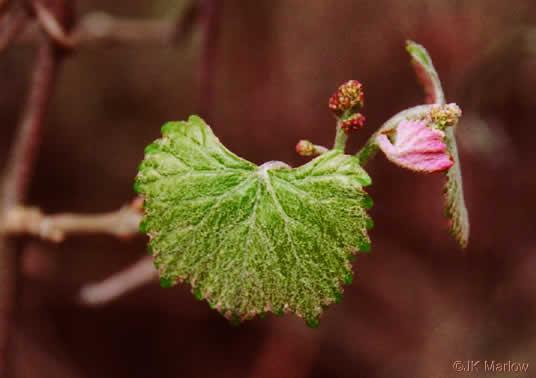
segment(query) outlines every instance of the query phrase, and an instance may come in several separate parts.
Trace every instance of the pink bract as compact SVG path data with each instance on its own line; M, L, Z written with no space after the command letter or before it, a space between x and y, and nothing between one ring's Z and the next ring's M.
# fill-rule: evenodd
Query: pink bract
M380 148L385 154L390 161L400 166L414 171L430 173L442 171L449 168L453 165L453 161L443 140L444 134L441 130L433 129L426 126L426 122L422 121L401 121L396 132L396 140L394 146L385 134L381 134L377 137L376 141Z

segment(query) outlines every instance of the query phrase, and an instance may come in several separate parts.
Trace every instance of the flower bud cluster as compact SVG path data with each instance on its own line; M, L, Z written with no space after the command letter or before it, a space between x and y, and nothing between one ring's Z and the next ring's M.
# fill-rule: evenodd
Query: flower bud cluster
M360 113L356 113L352 115L347 119L341 122L341 126L346 132L358 130L363 127L365 121L365 117L361 114Z
M364 104L364 94L362 88L362 84L355 80L350 80L343 84L338 88L337 92L332 95L329 101L329 107L331 111L335 113L336 116L341 116L346 111L356 107L361 108Z
M430 126L438 129L443 130L447 127L451 127L457 124L458 120L462 113L460 107L454 103L443 105L433 105L428 115L425 119Z
M364 125L365 117L357 111L364 106L364 96L362 84L355 80L350 80L340 86L337 91L333 94L329 100L329 107L337 119L338 118L341 122L341 128L347 132L360 129Z

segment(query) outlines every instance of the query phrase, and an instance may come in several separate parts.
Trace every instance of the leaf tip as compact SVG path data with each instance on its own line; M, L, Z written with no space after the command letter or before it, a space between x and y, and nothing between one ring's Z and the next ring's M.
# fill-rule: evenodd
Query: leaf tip
M158 144L156 142L149 144L144 150L144 154L147 155L154 152L158 150L159 148Z
M371 251L371 243L370 243L366 241L364 242L362 242L359 246L359 251L362 252L367 253Z
M142 233L146 234L147 232L147 220L144 218L143 218L139 225L139 229L140 233Z
M431 65L431 60L430 56L428 52L425 47L411 40L407 40L406 43L406 49L407 51L412 57L413 58L417 60L422 64L423 64L427 67Z
M202 300L204 299L204 296L199 287L197 287L193 289L193 294L196 299L201 301Z
M169 288L173 286L173 281L166 277L160 277L160 286L163 288Z
M140 181L139 180L135 180L133 185L133 189L136 194L142 194L142 190Z
M319 327L319 319L317 318L310 318L312 319L307 319L306 322L307 326L314 329Z
M197 115L190 115L188 119L188 122L194 124L204 124L204 122L201 117L200 117Z
M173 127L174 127L175 123L176 122L166 122L161 128L161 134L164 136L168 135Z
M364 208L367 210L371 209L373 207L374 203L371 197L367 194L363 196L363 201L362 203Z

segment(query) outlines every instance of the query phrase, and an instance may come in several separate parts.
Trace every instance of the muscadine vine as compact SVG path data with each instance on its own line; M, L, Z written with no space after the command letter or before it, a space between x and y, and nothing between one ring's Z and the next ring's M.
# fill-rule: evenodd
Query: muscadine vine
M292 168L283 162L271 161L258 166L235 155L222 145L209 126L200 117L192 116L187 121L166 123L162 128L162 137L147 147L135 183L135 190L144 197L144 216L139 228L150 236L149 248L164 288L183 281L189 283L196 298L203 299L234 323L272 312L278 315L293 313L303 318L310 327L318 326L320 317L329 305L342 300L343 286L353 281L352 263L357 252L369 252L371 247L368 231L374 223L367 213L373 202L365 189L372 181L363 167L378 150L383 151L388 159L401 167L424 173L447 172L446 206L451 216L450 226L462 247L467 244L468 224L461 186L461 177L453 131L462 112L456 104L446 104L439 80L428 53L422 46L409 41L407 46L430 100L436 104L417 106L398 113L380 127L356 155L345 154L345 145L349 134L364 127L365 118L360 112L364 102L363 86L355 79L342 84L329 100L329 108L337 119L335 143L331 149L301 139L295 147L299 155L315 157L303 166Z

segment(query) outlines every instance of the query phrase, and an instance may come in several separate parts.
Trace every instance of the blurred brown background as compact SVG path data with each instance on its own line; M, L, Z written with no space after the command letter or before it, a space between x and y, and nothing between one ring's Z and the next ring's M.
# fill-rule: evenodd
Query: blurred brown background
M369 192L374 200L371 254L357 256L355 282L345 289L344 301L331 307L314 330L292 316L251 321L234 328L204 302L196 301L186 285L163 290L154 282L102 307L86 307L75 302L77 291L84 284L106 278L145 255L145 237L122 242L108 236L72 237L58 245L27 238L22 257L23 280L14 332L17 377L252 377L317 377L418 378L492 375L482 372L459 374L451 367L454 360L492 360L530 363L528 374L494 373L493 377L536 376L536 242L534 194L536 187L534 146L536 95L536 2L529 0L494 1L384 0L257 0L214 0L218 26L210 46L210 83L200 84L204 23L195 23L193 31L174 44L104 45L83 46L64 61L51 103L28 203L49 212L103 212L115 209L133 198L132 183L145 146L158 137L164 121L183 119L200 110L224 144L239 155L256 163L279 159L296 166L307 161L294 153L294 144L302 137L329 146L334 136L334 121L326 106L329 97L343 81L355 78L364 84L366 127L350 139L348 151L354 153L378 126L396 112L424 101L404 47L408 38L427 46L439 73L448 100L459 104L464 113L458 134L466 197L471 223L471 236L465 256L447 233L441 198L442 175L423 176L399 169L379 155L366 167L374 182ZM18 41L0 56L0 157L3 162L23 106L36 45ZM77 2L77 17L96 10L131 19L176 19L186 7L182 1L84 1Z

